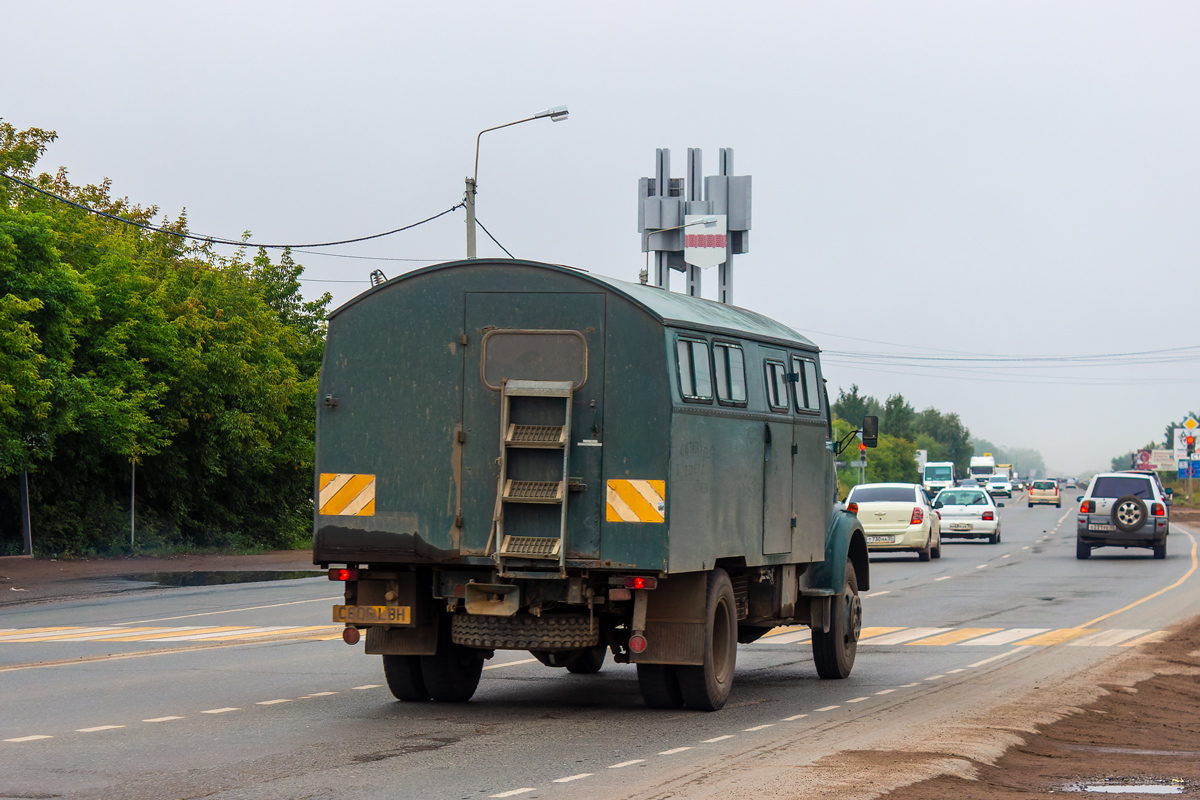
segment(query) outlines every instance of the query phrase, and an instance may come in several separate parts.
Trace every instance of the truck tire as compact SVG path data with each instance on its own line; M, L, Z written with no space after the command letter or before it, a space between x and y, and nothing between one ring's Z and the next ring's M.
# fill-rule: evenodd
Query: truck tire
M382 655L385 677L388 687L396 699L409 702L418 702L431 700L431 696L425 684L419 656L403 655Z
M862 620L861 601L859 597L856 576L852 562L847 559L844 585L840 594L834 598L834 604L831 610L831 629L827 632L822 632L814 628L812 635L812 646L814 661L819 676L824 679L842 679L848 677L854 664Z
M716 568L708 574L706 598L704 657L702 665L677 666L676 671L685 706L696 710L715 711L723 707L731 692L735 669L737 649L737 618L736 601L731 580L724 569Z
M450 634L451 625L445 624L448 620L443 619L439 627L439 640L436 654L432 656L420 656L421 669L425 685L433 699L440 702L465 702L471 699L479 684L484 658L480 651L452 642Z
M1145 524L1149 516L1147 507L1144 501L1134 495L1126 495L1114 502L1111 512L1111 518L1118 529L1125 533L1132 533L1141 529Z
M586 614L561 614L536 617L528 615L502 617L462 614L451 615L450 624L452 642L457 644L484 649L504 649L548 651L575 650L594 647L599 644L599 628L597 622Z
M1085 560L1090 558L1091 546L1077 539L1077 543L1076 558L1080 560Z
M584 650L566 665L567 670L574 674L595 674L601 670L605 661L608 649L606 645L599 645Z
M637 667L638 685L644 701L648 707L658 709L676 709L682 707L684 703L676 672L677 668L673 665L638 663Z

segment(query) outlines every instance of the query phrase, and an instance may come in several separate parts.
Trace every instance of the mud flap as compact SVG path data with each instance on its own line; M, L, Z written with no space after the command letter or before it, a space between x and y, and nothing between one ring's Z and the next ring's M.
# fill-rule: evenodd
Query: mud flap
M644 634L648 647L641 653L630 653L631 663L691 665L702 665L704 661L707 571L674 575L659 579L657 588L646 592L647 602Z
M410 573L399 573L396 580L364 580L359 582L359 603L371 599L383 588L397 593L396 602L401 605L411 605L413 625L406 627L370 626L366 629L365 650L366 654L397 655L433 655L437 652L439 616L436 612L429 573ZM385 599L381 597L374 602L384 603Z

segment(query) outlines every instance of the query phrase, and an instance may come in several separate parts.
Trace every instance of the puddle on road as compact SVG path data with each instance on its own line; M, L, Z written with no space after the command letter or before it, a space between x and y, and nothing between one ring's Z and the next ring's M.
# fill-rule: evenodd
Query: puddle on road
M327 571L309 570L275 571L260 570L258 571L201 571L145 573L125 576L126 580L152 583L168 587L194 587L272 581L325 577Z

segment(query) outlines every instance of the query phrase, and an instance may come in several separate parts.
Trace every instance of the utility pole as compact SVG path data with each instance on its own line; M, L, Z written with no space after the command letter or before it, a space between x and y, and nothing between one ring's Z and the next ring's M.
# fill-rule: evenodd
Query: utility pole
M135 519L136 497L135 491L136 483L136 456L131 458L131 479L130 514L130 547L133 548L135 539Z
M32 556L32 546L30 512L27 469L23 469L20 476L19 487L24 550L22 555Z
M466 235L467 259L476 259L476 226L475 211L476 179L468 176L465 180L466 189L464 199L464 203L466 211Z

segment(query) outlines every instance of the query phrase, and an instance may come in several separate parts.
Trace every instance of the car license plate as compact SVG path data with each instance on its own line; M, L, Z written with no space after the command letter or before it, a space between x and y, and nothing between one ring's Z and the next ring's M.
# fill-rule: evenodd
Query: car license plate
M951 523L948 528L953 531L970 531L973 526L969 523Z
M1114 525L1091 523L1086 527L1090 531L1112 531L1116 529Z
M880 543L888 543L890 544L895 542L895 537L890 535L876 535L872 536L867 536L867 544Z
M411 625L411 607L407 606L388 607L374 606L356 606L334 605L332 617L334 623L355 623L378 624Z

